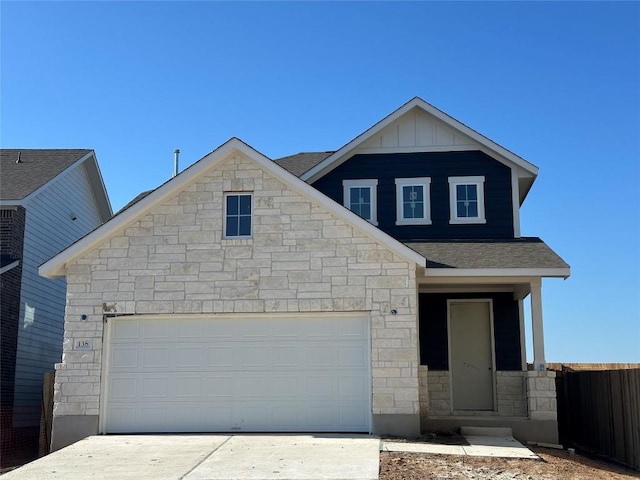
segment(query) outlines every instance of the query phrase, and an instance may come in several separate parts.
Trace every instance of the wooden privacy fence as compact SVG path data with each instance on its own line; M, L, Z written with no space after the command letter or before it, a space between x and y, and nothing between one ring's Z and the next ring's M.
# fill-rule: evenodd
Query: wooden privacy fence
M556 382L558 405L558 424L560 440L562 444L605 456L636 469L640 470L640 368L621 370L583 371L572 371L564 367L557 375Z

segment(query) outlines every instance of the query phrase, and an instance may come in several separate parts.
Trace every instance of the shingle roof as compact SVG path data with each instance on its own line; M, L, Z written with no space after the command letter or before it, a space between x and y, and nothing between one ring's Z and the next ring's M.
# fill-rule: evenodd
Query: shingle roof
M92 151L88 149L0 149L0 200L21 200L45 184L81 158Z
M299 177L329 156L335 152L331 151L327 151L325 152L304 152L280 158L275 160L276 163L281 166L294 175Z
M120 209L117 213L118 214L129 208L137 203L156 190L154 189L150 190L144 191L143 192L139 194L133 199Z
M453 268L462 269L491 268L506 269L510 268L527 269L537 269L544 268L557 269L570 267L557 254L540 239L535 237L501 240L447 240L408 242L402 242L406 245L427 258L427 268Z

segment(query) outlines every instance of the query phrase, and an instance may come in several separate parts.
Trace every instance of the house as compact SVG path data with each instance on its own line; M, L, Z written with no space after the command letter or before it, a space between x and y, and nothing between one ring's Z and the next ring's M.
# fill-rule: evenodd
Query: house
M66 286L64 278L53 281L40 277L38 273L39 265L109 219L112 213L94 152L90 150L0 149L0 202L1 362L0 366L2 434L1 456L4 460L12 449L37 449L44 372L52 371L62 356Z
M520 236L519 208L537 176L538 168L416 97L335 152L300 154L273 161L234 137L41 266L40 273L50 278L67 277L68 288L65 354L56 371L53 448L59 448L88 435L101 433L164 432L306 431L417 435L422 430L474 426L509 426L519 439L557 442L554 374L545 369L541 285L542 277L568 277L569 266L539 239ZM525 355L523 299L530 294L535 370L528 371Z

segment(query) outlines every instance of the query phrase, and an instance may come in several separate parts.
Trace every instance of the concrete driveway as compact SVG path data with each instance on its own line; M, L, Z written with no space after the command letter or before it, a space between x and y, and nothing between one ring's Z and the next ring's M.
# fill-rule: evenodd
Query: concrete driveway
M2 480L26 480L55 479L74 480L99 479L140 480L144 479L225 480L277 479L298 480L319 479L378 480L380 440L366 435L306 434L254 435L115 435L90 437L8 473L2 476Z

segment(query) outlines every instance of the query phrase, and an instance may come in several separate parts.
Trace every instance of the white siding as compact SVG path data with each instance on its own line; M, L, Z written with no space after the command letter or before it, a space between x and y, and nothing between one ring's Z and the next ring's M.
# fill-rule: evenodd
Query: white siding
M408 113L389 125L357 148L362 151L384 149L403 149L421 147L423 151L427 151L431 148L436 150L451 147L458 149L470 148L479 149L480 145L468 137L423 111L417 109Z
M43 373L54 369L54 364L61 361L66 287L66 282L63 278L54 281L38 276L38 266L99 225L100 218L85 166L80 164L64 172L41 191L25 202L26 214L21 305L16 362L14 426L38 425ZM78 217L75 221L71 220L71 212Z

